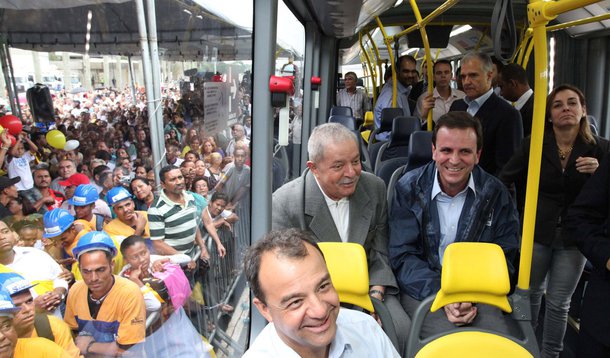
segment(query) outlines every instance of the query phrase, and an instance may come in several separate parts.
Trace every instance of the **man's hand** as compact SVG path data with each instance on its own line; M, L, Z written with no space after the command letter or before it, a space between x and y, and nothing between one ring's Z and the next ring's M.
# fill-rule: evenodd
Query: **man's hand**
M473 321L476 316L477 312L477 307L469 302L463 302L461 303L455 303L444 306L444 309L447 316L448 320L458 326L468 325Z
M147 222L146 218L142 215L138 213L136 213L136 230L135 228L136 234L141 235L145 232L145 229Z
M204 246L201 247L202 250L200 255L200 259L204 261L209 261L210 257L209 252L208 252L206 247Z
M196 268L196 262L194 261L190 261L187 265L187 270L190 271L191 271Z
M433 94L427 94L424 98L422 102L422 109L421 113L422 117L422 120L425 120L427 118L429 110L433 108L434 108L435 102L435 98L434 100Z
M55 310L58 307L62 300L60 294L50 291L46 293L37 297L34 301L35 305L38 310L42 312L46 311L50 312Z
M161 272L165 270L163 266L166 263L170 262L170 259L168 258L164 258L154 261L152 264L152 271L155 272Z
M84 336L78 335L74 340L75 345L78 347L82 355L84 355L88 352L86 352L88 346L90 342L94 341L94 340L93 336Z
M217 250L219 254L219 257L222 258L226 255L226 250L222 243L219 243L217 246Z

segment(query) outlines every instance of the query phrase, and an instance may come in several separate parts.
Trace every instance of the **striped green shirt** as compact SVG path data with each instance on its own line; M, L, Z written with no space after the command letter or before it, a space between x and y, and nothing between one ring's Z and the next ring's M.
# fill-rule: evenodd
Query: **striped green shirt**
M193 258L198 256L199 247L195 244L196 230L198 225L197 208L196 203L192 194L186 191L183 193L185 200L185 205L174 202L167 197L163 191L148 210L148 216L151 240L162 240L170 246L180 253L186 254Z

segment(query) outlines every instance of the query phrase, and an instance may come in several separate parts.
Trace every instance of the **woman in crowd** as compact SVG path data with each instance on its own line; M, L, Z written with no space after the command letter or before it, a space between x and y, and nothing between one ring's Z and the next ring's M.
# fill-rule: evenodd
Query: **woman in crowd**
M218 153L218 149L215 144L215 143L211 137L204 139L202 146L201 144L201 151L202 157L205 162L210 163L211 161L211 154L214 153Z
M205 172L204 176L208 178L209 187L214 188L219 181L222 173L222 166L223 158L219 153L213 152L210 157L210 165Z
M135 210L147 211L150 207L156 198L152 187L149 182L146 178L138 176L131 180L130 185L131 192L136 196L134 201L136 206Z
M193 182L191 187L191 191L196 193L200 195L205 199L207 204L209 191L208 181L205 177L201 176L196 176Z
M596 170L609 147L608 141L592 134L586 114L585 97L579 89L570 85L560 85L553 90L547 98L546 112L548 121L544 135L540 179L530 286L531 286L532 322L537 325L542 295L546 291L545 300L546 304L541 351L543 357L558 357L563 349L563 340L565 333L570 300L578 282L585 263L585 257L579 252L575 242L562 230L562 222L569 208L589 178ZM506 165L500 175L500 179L507 185L515 184L518 196L518 202L522 203L525 192L530 146L530 139L526 138L521 147Z

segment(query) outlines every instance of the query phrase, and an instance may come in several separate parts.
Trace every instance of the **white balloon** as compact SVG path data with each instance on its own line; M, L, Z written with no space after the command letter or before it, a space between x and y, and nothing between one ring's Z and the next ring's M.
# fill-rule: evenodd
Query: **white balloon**
M65 145L64 148L65 151L68 151L73 150L78 148L80 144L78 140L68 140Z

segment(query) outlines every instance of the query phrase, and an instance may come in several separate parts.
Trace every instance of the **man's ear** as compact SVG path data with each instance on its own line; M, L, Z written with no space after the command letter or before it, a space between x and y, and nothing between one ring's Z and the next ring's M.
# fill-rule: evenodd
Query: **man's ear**
M307 161L307 166L310 170L311 171L315 174L317 173L317 168L314 162L312 161Z
M256 297L254 297L253 302L259 311L268 322L272 322L273 320L270 314L268 306L266 304Z

